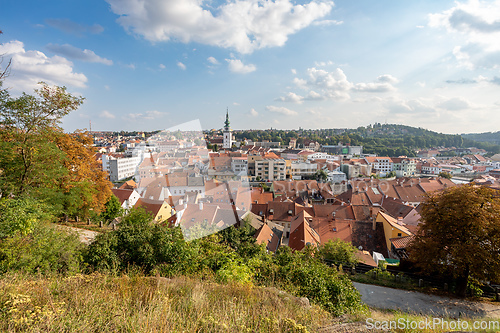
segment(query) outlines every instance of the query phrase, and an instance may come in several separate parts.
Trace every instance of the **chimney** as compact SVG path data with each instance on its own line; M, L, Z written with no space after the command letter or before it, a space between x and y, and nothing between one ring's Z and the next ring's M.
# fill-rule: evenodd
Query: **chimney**
M397 219L397 223L400 225L404 225L403 221L403 217L399 216Z
M376 229L376 218L372 218L372 230L375 231Z
M203 210L203 202L199 202L199 210Z
M179 201L179 205L183 205L184 203L183 198L180 198Z

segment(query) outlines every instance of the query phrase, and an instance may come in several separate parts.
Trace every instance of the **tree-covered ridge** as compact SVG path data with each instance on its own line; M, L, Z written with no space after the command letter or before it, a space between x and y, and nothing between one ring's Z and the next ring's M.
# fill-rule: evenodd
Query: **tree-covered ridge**
M485 142L493 144L500 145L500 131L496 132L475 133L463 134L462 135L465 139L472 140L480 142Z
M376 123L354 129L313 129L307 130L303 129L295 130L253 130L235 131L234 136L237 141L246 139L257 141L268 140L274 142L279 142L283 145L288 145L291 139L297 139L297 144L301 145L310 141L315 141L323 145L337 145L338 143L364 146L364 153L372 153L382 156L399 156L403 155L411 157L416 156L415 150L435 147L456 148L474 147L484 149L491 153L500 153L500 145L482 142L477 142L458 134L454 135L439 133L424 129L404 125Z

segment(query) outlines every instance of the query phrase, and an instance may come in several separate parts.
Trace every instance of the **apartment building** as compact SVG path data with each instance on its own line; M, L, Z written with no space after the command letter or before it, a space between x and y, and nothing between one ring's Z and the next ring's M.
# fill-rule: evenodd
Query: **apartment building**
M271 181L276 180L286 180L286 163L284 159L264 158L260 160L255 160L255 177L263 180L267 180Z

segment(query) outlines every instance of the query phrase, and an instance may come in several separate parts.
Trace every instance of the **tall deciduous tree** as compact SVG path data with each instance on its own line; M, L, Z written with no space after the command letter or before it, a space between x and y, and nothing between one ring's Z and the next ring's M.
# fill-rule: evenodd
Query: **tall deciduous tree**
M35 90L37 97L23 93L19 98L12 98L7 95L0 102L0 125L2 129L0 133L0 169L4 172L0 173L0 189L3 195L12 195L17 196L50 188L52 182L67 171L56 166L65 156L50 139L57 133L63 131L59 126L62 117L79 107L83 100L66 92L65 88L50 87L42 82L42 88Z
M94 158L95 152L92 146L93 141L88 132L82 132L78 131L72 134L67 134L60 132L55 135L53 139L59 149L63 152L65 157L62 162L64 169L68 171L64 176L59 178L58 183L59 188L62 192L62 196L59 202L63 207L64 212L69 215L76 215L86 217L90 216L90 210L98 214L106 209L105 206L111 196L111 184L107 179L107 175L102 169L101 164Z
M111 185L94 156L91 137L86 133L65 134L60 126L62 117L75 110L82 104L84 98L72 96L64 87L51 87L41 82L41 88L36 90L34 96L23 93L19 98L11 98L5 91L0 101L0 196L17 197L28 196L48 202L56 209L55 213L61 214L86 216L91 209L98 213L103 210L104 206L111 194Z
M480 280L498 280L500 276L500 193L490 188L470 185L450 187L443 191L431 193L422 204L421 219L422 223L410 247L410 259L425 270L432 271L438 269L442 271L451 272L457 280L457 286L456 293L461 296L465 296L468 279L473 278Z

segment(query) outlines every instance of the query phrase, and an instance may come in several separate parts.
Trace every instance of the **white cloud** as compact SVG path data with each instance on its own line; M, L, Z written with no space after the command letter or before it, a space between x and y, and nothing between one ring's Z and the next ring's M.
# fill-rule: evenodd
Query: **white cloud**
M459 97L454 97L456 98L451 98L445 101L438 104L437 106L444 109L452 111L468 109L471 108L471 104L466 99Z
M331 20L319 20L321 21L317 21L313 22L313 25L320 26L327 26L336 25L340 25L344 23L343 21Z
M186 65L181 62L177 62L177 65L180 69L185 70L186 70Z
M291 110L284 107L268 106L266 106L266 110L267 110L274 113L279 113L288 116L293 116L299 114L295 111Z
M393 84L397 83L398 79L389 74L381 75L373 82L365 83L363 82L354 84L348 80L343 70L339 68L329 71L315 67L307 69L307 75L305 79L301 78L294 78L293 82L298 88L307 92L305 98L290 91L285 97L280 97L276 100L291 102L300 103L304 100L323 100L327 99L340 101L350 99L350 94L354 92L363 93L383 93L396 90ZM321 62L315 64L318 66L325 66L333 64L332 62Z
M156 119L162 117L165 113L157 111L158 110L154 110L152 111L147 111L144 113L129 113L125 118L132 121L137 120L151 120Z
M468 53L464 52L461 51L461 47L460 46L456 46L453 50L453 54L459 65L459 67L463 67L470 70L474 69L474 64L470 61L470 57Z
M297 73L296 69L291 69L292 74L296 75Z
M385 74L387 75L382 75L377 78L378 83L379 82L386 83L395 84L399 82L399 80L391 75Z
M306 112L312 115L316 116L320 116L322 115L321 112L320 112L316 110L310 110L312 109L306 111Z
M216 58L212 57L208 57L207 60L210 63L214 65L218 65L219 63Z
M347 80L347 78L343 71L339 68L337 68L331 72L325 70L313 68L309 68L307 71L308 80L295 80L295 83L310 91L315 91L316 94L320 94L323 98L337 100L342 100L349 99L349 92L352 88L353 84Z
M203 2L199 0L106 0L111 6L111 11L120 16L117 20L127 31L139 35L152 42L175 40L185 43L194 42L226 48L234 49L241 53L250 53L257 49L268 47L283 46L287 40L288 36L297 32L330 13L334 5L332 1L312 1L308 3L295 5L289 0L269 0L265 1L245 0L229 1L217 6L203 6Z
M257 117L259 115L257 111L256 110L252 108L249 112L249 115L253 117Z
M86 87L87 78L84 74L73 72L73 63L65 58L60 56L47 57L42 51L31 50L25 51L23 42L17 41L12 41L0 45L0 52L4 57L12 59L11 74L6 80L5 86L8 86L15 90L22 91L28 91L36 87L38 82L43 81L52 85L69 85L77 87Z
M87 49L82 50L71 45L67 44L62 45L54 44L49 44L45 47L50 51L55 53L72 59L79 60L87 62L100 63L107 65L112 65L114 61L104 58L97 55L92 51Z
M115 115L106 110L103 110L99 116L100 118L111 119L115 119L116 117Z
M135 64L131 63L129 64L127 64L124 66L133 70L135 70L136 67Z
M484 1L471 0L466 2L456 2L454 7L440 13L430 14L428 17L430 27L439 28L445 28L449 34L458 34L464 36L466 40L465 44L456 46L453 52L459 65L471 69L478 67L494 68L500 65L500 0L488 2Z
M382 102L385 108L389 110L392 114L407 114L420 115L422 116L427 115L430 113L435 113L436 111L431 102L427 101L423 101L418 99L413 99L407 100L396 98L388 98Z
M333 62L332 61L328 61L324 62L325 61L321 62L315 62L315 66L318 67L323 67L333 65Z
M231 72L245 74L250 73L256 70L256 66L252 64L245 65L241 60L237 59L225 59L228 63L228 67Z
M300 104L303 102L304 99L305 98L292 92L288 92L286 96L281 97L275 100L286 102L290 102Z
M162 70L166 68L167 67L163 64L159 64L159 68Z

